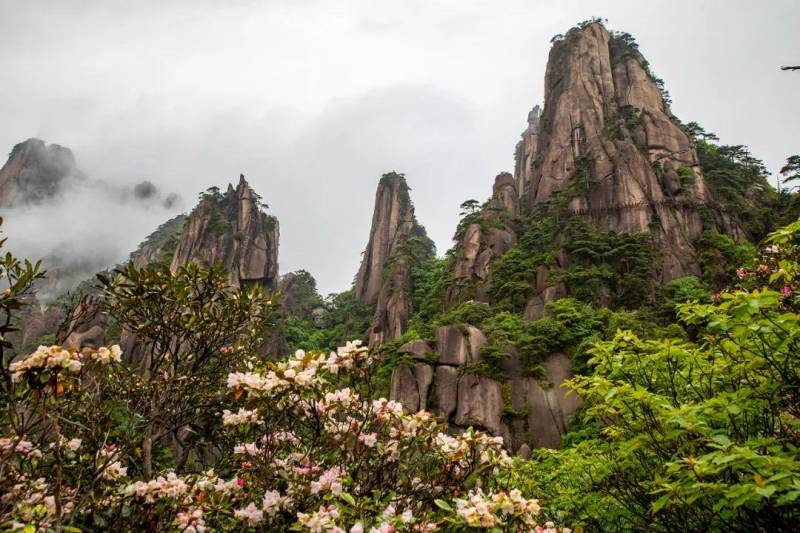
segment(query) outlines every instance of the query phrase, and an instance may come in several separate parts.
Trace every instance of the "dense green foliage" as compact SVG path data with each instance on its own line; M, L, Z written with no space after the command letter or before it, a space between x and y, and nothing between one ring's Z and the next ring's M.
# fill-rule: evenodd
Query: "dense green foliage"
M704 303L694 299L678 305L679 319L692 334L692 340L654 336L621 329L613 339L592 344L586 373L572 380L572 386L588 402L578 431L580 438L566 439L567 446L560 451L540 451L521 471L520 480L530 480L530 488L545 491L556 516L567 516L594 529L668 531L792 530L800 516L800 450L798 446L800 399L800 298L795 294L799 275L800 222L773 235L755 270L739 269L740 285ZM696 281L683 280L673 288L674 300L705 296Z
M321 313L316 316L305 316L291 315L286 317L283 327L287 345L290 350L294 350L304 346L310 349L331 350L342 344L343 339L363 337L370 325L374 309L356 300L351 289L340 293L332 294L325 298L320 309ZM318 296L313 296L315 301Z
M493 304L510 311L521 311L535 289L537 268L543 266L548 267L549 273L548 286L563 281L575 298L591 303L602 303L611 307L636 308L651 299L653 294L652 280L657 263L656 249L648 234L630 235L599 230L578 217L564 223L545 215L537 215L523 222L518 244L493 264L491 291ZM569 264L564 268L559 268L556 258L561 250L569 254Z
M219 394L227 374L245 351L259 351L265 340L265 336L274 325L275 301L258 284L237 289L230 286L227 272L221 264L206 268L191 263L172 272L167 268L138 268L131 264L115 272L113 277L98 275L103 288L101 306L137 343L128 347L134 351L141 371L118 375L109 381L107 391L127 414L123 417L131 433L126 440L140 443L142 462L136 465L149 477L158 465L159 452L169 445L180 450L172 456L179 470L202 458L202 451L214 443L215 436L211 430L218 422L211 413L218 413L223 401Z

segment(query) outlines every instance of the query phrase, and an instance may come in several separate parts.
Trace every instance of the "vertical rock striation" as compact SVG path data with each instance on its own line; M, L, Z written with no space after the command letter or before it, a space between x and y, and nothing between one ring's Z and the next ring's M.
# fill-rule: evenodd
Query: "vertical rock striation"
M570 394L564 382L572 377L570 358L563 354L553 353L542 362L543 375L537 378L525 375L515 354L511 354L505 365L502 376L496 379L470 372L470 367L480 363L487 339L480 329L468 325L448 325L437 328L434 341L412 341L400 347L398 352L412 357L413 364L396 368L392 374L390 398L400 402L407 411L428 410L446 420L451 430L456 431L470 426L483 429L503 438L510 450L519 451L526 446L557 448L568 427L568 419L582 403L578 395Z
M448 288L447 300L452 303L458 299L469 298L486 301L491 267L494 260L506 252L515 244L517 237L513 223L520 210L520 205L516 183L511 174L504 172L496 176L491 197L480 211L464 218L454 238L457 243L457 250L454 269L455 283Z
M388 340L398 337L405 332L412 311L411 290L412 286L411 269L425 259L434 255L434 246L423 227L417 222L409 193L409 188L403 175L392 172L383 175L377 188L370 235L354 285L354 295L358 301L376 308L369 334L369 346L377 346Z
M700 273L691 242L702 232L703 226L699 208L711 200L690 138L671 114L660 87L634 43L627 34L611 35L599 22L572 30L552 46L545 76L545 104L537 126L531 121L518 150L517 181L525 184L526 207L531 211L552 203L558 197L567 201L570 214L589 217L597 227L624 233L652 233L662 249L661 279L667 281L684 275ZM530 127L536 127L537 133L529 133Z
M220 261L229 272L231 283L235 285L258 283L273 291L276 287L278 276L278 255L279 227L277 219L261 210L260 199L251 188L242 174L235 190L231 184L223 195L213 188L204 197L185 222L170 265L172 271L192 261L210 265Z
M528 115L528 125L521 135L521 139L518 143L515 150L515 175L517 191L522 196L531 182L534 163L538 151L539 123L541 115L541 108L537 103Z
M384 272L386 264L392 254L407 237L421 228L417 223L409 193L409 188L403 175L395 173L387 173L381 179L377 188L369 238L355 282L354 289L356 299L368 305L376 305L384 282Z

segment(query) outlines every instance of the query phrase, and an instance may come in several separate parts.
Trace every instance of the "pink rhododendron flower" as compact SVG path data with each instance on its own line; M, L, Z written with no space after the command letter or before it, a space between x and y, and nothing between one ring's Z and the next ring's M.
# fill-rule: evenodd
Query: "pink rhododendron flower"
M237 520L246 522L250 526L257 526L263 519L263 512L251 502L247 507L234 511L234 515Z

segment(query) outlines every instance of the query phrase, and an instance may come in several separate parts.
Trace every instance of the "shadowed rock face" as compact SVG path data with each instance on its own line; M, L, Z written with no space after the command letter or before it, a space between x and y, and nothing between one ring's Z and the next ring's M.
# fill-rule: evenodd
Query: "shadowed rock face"
M354 293L357 300L376 308L368 335L370 348L402 335L405 331L412 311L411 292L412 287L411 272L414 262L425 258L419 256L433 256L434 246L421 225L417 222L405 179L401 174L391 173L384 175L378 185L369 240L354 285ZM416 239L416 246L412 241Z
M229 185L227 192L219 196L209 195L202 200L186 221L171 264L171 270L175 271L179 267L193 261L209 265L220 261L229 272L232 285L259 283L272 290L276 288L278 276L278 252L279 228L277 219L262 212L259 200L242 175L236 189Z
M419 227L414 214L414 209L410 199L409 190L404 178L399 174L385 174L377 187L370 235L356 279L354 289L356 299L368 305L376 305L384 283L384 269L389 258L397 247Z
M491 268L493 261L510 249L516 242L517 236L513 226L513 219L519 215L520 204L515 181L511 174L504 172L495 177L492 196L480 212L481 222L469 223L458 242L458 253L455 264L454 273L455 283L448 289L448 302L452 302L465 293L473 299L486 302Z
M465 372L468 366L481 361L481 351L488 341L478 328L466 325L448 325L437 328L435 342L413 341L400 347L399 352L409 354L415 359L413 365L397 367L392 374L390 398L400 402L407 411L428 410L446 420L451 431L457 431L473 426L503 437L508 448L523 453L531 447L559 447L562 433L568 430L568 418L582 404L578 395L570 394L563 382L572 377L570 358L563 354L553 353L542 362L543 374L539 379L524 375L516 354L511 354L507 361L500 381L484 376Z
M182 213L164 223L145 239L130 256L129 260L138 268L149 266L160 263L168 259L168 254L172 253L181 237L187 216Z
M107 315L100 310L97 298L90 296L83 299L73 311L70 319L68 335L63 343L66 347L80 350L84 348L96 349L106 344L106 337Z
M521 196L528 187L532 178L533 166L538 150L539 122L541 115L541 109L539 105L535 105L528 115L528 125L521 135L521 139L518 143L515 152L515 175L517 191Z
M69 149L55 144L47 145L44 141L32 138L14 146L6 163L0 171L0 207L7 207L41 203L56 196L60 192L65 180L69 178L84 179L83 175L78 171L73 154Z
M556 194L573 189L569 210L574 214L588 216L599 228L626 233L652 232L662 245L663 255L661 277L664 281L699 272L691 242L704 229L698 208L711 200L689 135L680 128L671 113L656 82L647 70L642 56L621 38L611 36L601 24L594 23L580 30L571 30L562 41L555 43L550 53L545 79L545 103L540 119L530 122L518 151L517 180L527 186L524 192L526 207L531 210L552 200Z

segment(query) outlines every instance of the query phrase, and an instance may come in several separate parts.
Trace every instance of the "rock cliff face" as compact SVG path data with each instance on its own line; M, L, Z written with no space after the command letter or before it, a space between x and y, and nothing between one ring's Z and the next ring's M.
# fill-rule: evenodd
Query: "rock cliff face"
M514 219L518 216L520 207L516 183L511 174L504 172L495 177L492 196L480 211L465 218L455 237L458 251L455 262L454 274L455 282L448 290L448 302L452 302L459 298L470 298L482 301L486 301L491 266L495 258L503 254L515 244L517 237L513 224Z
M569 393L563 382L572 376L570 359L565 354L553 353L543 363L544 375L539 378L525 376L516 357L512 354L507 362L502 381L466 372L466 366L481 362L481 351L488 341L479 328L463 325L449 325L437 328L435 341L412 341L400 347L399 352L412 358L414 362L412 366L402 366L393 371L390 396L410 411L428 410L448 421L451 430L456 431L471 426L481 428L502 437L511 450L520 451L526 446L557 448L560 444L561 435L567 431L567 419L581 403L580 398Z
M659 84L628 34L611 34L600 24L594 23L575 28L553 43L545 78L544 108L534 107L528 116L528 124L516 148L515 177L503 173L496 178L492 199L479 211L465 216L457 232L453 284L447 293L449 306L469 298L490 303L492 263L525 235L515 235L515 218L523 214L533 221L542 220L561 222L579 216L600 230L631 234L650 233L654 238L661 262L657 275L663 282L700 271L692 244L704 229L700 211L707 209L726 225L731 219L710 196L690 137L673 117ZM542 362L542 376L527 376L512 348L497 379L475 374L486 338L472 326L452 325L438 328L435 340L413 342L400 348L414 359L414 364L395 370L390 394L409 410L428 409L446 418L453 431L473 424L505 438L509 448L524 455L532 447L558 447L570 416L582 400L568 393L563 382L571 377L571 360L562 353L550 353ZM571 289L553 273L570 268L570 256L557 237L548 263L532 265L525 319L536 320L544 316L547 303L569 295Z
M413 205L410 198L408 186L402 174L390 173L382 176L377 189L369 238L356 279L354 287L355 297L360 301L368 305L376 305L384 282L385 266L392 254L406 238L418 231L420 227L415 218Z
M699 272L691 242L702 230L702 221L698 208L711 200L689 135L681 129L671 113L660 88L632 40L624 34L612 36L601 24L595 23L571 31L552 46L545 78L545 104L539 120L531 120L518 149L517 180L524 185L525 205L530 210L552 203L556 197L567 200L571 214L587 216L600 228L627 233L652 232L661 245L663 256L661 277L664 281Z
M532 172L536 155L538 151L539 127L539 123L541 115L541 109L539 105L535 105L528 115L528 125L521 135L521 139L516 146L515 155L515 175L517 190L521 196L528 187L532 178Z
M235 190L231 184L223 195L213 188L204 197L185 222L170 265L172 271L192 261L210 265L220 261L230 273L231 284L258 283L272 290L276 288L278 276L278 254L279 226L276 218L261 211L260 199L241 175L240 180Z
M32 138L14 146L6 163L0 170L0 207L7 207L41 203L56 196L60 191L67 178L84 179L84 175L77 169L74 156L69 149L55 144L48 145L42 140Z
M79 350L87 347L95 349L106 344L107 316L100 309L99 302L95 296L86 296L72 312L68 326L67 336L63 343L67 347L72 347Z
M176 247L182 235L184 226L187 218L186 214L180 214L164 223L160 226L144 240L130 256L129 260L138 268L144 267L161 263L171 264Z
M405 332L412 309L411 292L411 267L434 253L434 247L425 230L416 220L408 186L403 175L390 172L382 177L377 188L370 235L354 285L355 299L376 308L369 334L369 345L373 347L401 335Z

